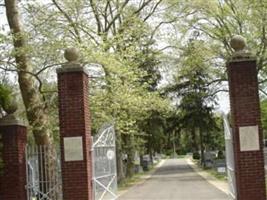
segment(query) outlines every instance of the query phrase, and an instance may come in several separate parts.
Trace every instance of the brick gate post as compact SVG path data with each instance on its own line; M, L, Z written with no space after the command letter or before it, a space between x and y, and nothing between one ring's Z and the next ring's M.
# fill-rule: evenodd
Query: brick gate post
M57 70L58 78L59 111L60 127L60 136L62 164L63 198L65 200L92 200L92 172L91 143L89 101L89 95L88 82L89 78L85 69L77 61L79 56L77 50L73 48L65 50L65 57L68 61L67 63Z
M27 130L23 123L16 119L13 114L10 114L0 120L0 134L2 146L0 152L1 150L1 154L3 161L3 166L0 171L0 200L27 200L25 187L26 185L26 169L25 152L27 137Z
M231 111L233 133L234 149L237 196L237 200L266 200L265 183L264 158L263 153L263 136L261 124L260 107L258 89L257 71L256 60L247 52L244 49L246 45L244 39L240 36L234 36L231 42L231 46L235 51L231 59L227 65L229 84Z

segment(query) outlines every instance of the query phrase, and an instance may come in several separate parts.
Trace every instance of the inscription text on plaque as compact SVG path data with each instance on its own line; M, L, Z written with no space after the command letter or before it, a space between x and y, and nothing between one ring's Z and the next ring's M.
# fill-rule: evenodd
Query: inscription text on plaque
M65 161L82 161L83 159L83 146L82 137L65 137L64 140L64 153Z
M246 126L242 127L239 127L239 131L240 147L240 151L255 151L260 150L259 139L259 131L258 126Z

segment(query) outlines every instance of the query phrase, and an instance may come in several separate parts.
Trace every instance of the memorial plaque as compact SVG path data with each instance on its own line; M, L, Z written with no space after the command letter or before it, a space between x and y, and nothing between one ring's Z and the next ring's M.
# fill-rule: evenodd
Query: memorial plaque
M243 127L239 127L239 131L240 145L240 151L255 151L260 150L259 139L259 131L258 126L247 126Z
M65 137L64 140L64 153L65 161L82 161L83 159L83 142L82 137Z

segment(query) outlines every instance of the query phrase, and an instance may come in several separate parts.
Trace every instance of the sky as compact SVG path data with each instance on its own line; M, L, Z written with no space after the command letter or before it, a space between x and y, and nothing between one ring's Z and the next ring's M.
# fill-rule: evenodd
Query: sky
M218 94L218 100L219 106L217 110L220 112L228 113L230 110L229 94L225 92L222 92Z

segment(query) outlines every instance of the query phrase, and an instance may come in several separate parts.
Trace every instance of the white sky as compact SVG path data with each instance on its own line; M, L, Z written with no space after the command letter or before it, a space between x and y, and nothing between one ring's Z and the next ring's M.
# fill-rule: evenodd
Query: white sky
M219 103L218 111L225 112L223 113L228 113L230 111L230 107L229 96L227 92L220 92L218 95L218 101L219 99L218 103Z

